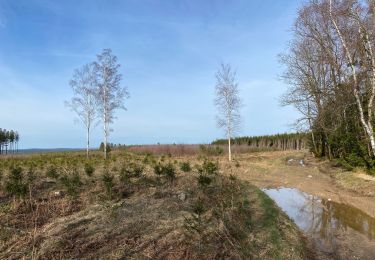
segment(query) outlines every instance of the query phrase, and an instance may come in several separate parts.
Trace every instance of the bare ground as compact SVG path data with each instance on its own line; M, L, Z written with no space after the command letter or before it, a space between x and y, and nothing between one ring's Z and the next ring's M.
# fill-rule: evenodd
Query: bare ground
M260 188L268 188L285 187L296 188L307 193L342 203L349 204L365 212L375 218L375 181L373 177L367 175L364 179L363 174L360 170L352 172L346 171L332 166L330 162L314 158L307 152L284 151L282 152L272 152L256 153L240 155L237 159L240 165L238 173L238 177L248 181Z
M239 171L237 171L239 178L250 182L260 188L277 188L281 187L292 188L296 188L307 193L337 202L350 205L361 210L374 218L375 216L375 178L366 174L360 169L350 172L336 167L329 161L316 159L306 152L286 151L288 152L270 152L247 154L241 155L237 157ZM314 248L313 241L309 239L309 245L312 251L315 251L316 258L321 259L374 259L375 255L375 241L370 241L360 234L354 233L347 229L344 233L338 236L339 243L336 245L337 249L335 253L326 254Z

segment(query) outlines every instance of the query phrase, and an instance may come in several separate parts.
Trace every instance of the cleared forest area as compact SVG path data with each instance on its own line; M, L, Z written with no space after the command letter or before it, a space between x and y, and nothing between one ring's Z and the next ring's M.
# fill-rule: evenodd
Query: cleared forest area
M106 161L102 161L100 153L94 151L87 160L84 152L74 152L17 156L13 158L0 159L1 184L0 195L0 258L97 258L134 258L173 259L259 258L307 259L310 253L306 245L304 236L285 214L258 188L237 178L239 166L229 165L223 162L223 157L211 156L176 156L169 154L158 156L114 150Z
M0 69L1 101L5 111L0 116L0 259L323 259L375 259L375 0L307 0L302 3L250 1L151 1L146 5L140 1L77 1L73 4L68 1L12 1L6 13L2 9L9 4L0 4L0 44ZM287 49L273 62L267 63L267 56L283 44L277 41L283 35L288 37ZM279 26L287 22L292 31L282 34ZM216 62L228 57L235 63ZM35 146L21 154L19 148ZM72 121L80 124L78 129L73 128ZM279 83L272 80L279 73ZM8 26L5 14L11 18ZM214 130L213 120L220 132ZM261 136L242 136L257 133Z

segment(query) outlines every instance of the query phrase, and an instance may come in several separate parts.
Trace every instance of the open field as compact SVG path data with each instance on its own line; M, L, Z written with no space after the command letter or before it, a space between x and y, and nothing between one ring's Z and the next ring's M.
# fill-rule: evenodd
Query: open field
M344 260L358 254L363 259L371 259L373 242L365 240L356 233L341 239L344 243L338 243L339 253L333 251L328 254L317 249L312 239L302 233L290 219L259 189L280 188L294 188L325 200L356 208L369 215L371 229L375 223L371 222L375 216L375 182L371 176L363 174L360 170L349 172L337 167L331 162L315 159L305 151L282 151L243 153L236 154L234 162L230 164L224 155L214 156L201 153L193 155L154 155L149 151L114 151L104 164L100 153L95 153L87 160L82 152L73 152L15 156L1 159L0 221L1 258L105 258L118 259L122 258L183 259L259 258L264 259L330 259L334 256ZM22 178L14 178L14 169L22 168ZM353 252L344 247L345 243L355 245L359 249ZM19 186L12 195L9 186L13 179L13 185Z
M18 156L14 158L1 158L0 227L0 258L7 259L26 257L32 259L70 258L135 259L245 259L250 258L273 259L306 259L313 256L306 247L304 236L290 220L264 193L254 186L237 178L242 167L228 166L223 157L204 158L200 155L184 157L144 155L114 151L105 164L99 154L94 154L88 161L81 152L53 154Z

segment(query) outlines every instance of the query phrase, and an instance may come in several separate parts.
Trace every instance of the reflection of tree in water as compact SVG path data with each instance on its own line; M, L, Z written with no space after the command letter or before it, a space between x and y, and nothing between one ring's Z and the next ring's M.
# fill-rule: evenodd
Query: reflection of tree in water
M304 201L303 205L299 209L299 211L302 216L305 223L305 231L309 233L315 233L320 229L321 223L321 212L322 210L320 204L320 200L318 197L312 196L300 191L298 191L300 196L302 197Z
M304 222L304 231L311 235L315 238L317 238L317 245L321 250L328 251L334 251L336 247L335 231L334 224L335 221L332 217L330 210L327 210L322 204L322 200L318 197L310 195L300 191L297 192L305 202L300 206L299 211Z
M303 221L303 227L304 231L318 237L321 241L320 247L330 248L332 250L337 250L337 236L340 231L346 232L349 228L367 236L370 240L375 239L375 219L358 209L351 206L330 201L298 191L298 195L305 201L302 205L297 205L299 214L298 218Z
M331 204L326 204L327 200L321 200L321 204L320 207L322 207L321 214L321 228L319 232L320 238L323 239L327 246L331 246L329 247L334 251L338 250L337 249L337 242L336 238L338 227L337 223L339 222L337 220L333 215Z
M345 204L342 204L331 201L322 200L323 209L322 222L325 221L330 225L334 224L336 229L347 230L348 227L367 236L370 240L375 239L375 219L371 217L362 211L358 209ZM324 219L327 218L327 220Z
M322 199L299 191L299 194L305 201L302 207L299 208L299 211L304 218L308 227L305 231L311 233L315 233L319 232L322 238L326 238L327 234L326 230L332 229L339 230L347 230L348 227L354 230L366 235L370 240L375 239L375 219L358 209L348 205Z
M347 205L325 200L315 196L310 195L293 188L282 188L278 189L269 189L268 193L296 223L302 230L311 235L314 239L316 246L323 252L334 255L338 252L341 243L342 235L347 235L351 236L359 233L367 236L369 240L375 240L375 219L358 209Z

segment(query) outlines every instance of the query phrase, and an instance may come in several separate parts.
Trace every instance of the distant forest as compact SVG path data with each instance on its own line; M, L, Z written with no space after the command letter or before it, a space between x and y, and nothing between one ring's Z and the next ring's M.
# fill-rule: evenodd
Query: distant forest
M18 145L20 137L17 131L12 130L8 130L0 128L0 154L16 153L18 150Z
M252 148L267 148L279 150L298 150L305 149L309 148L309 134L305 133L291 133L289 134L282 134L259 136L253 136L237 137L232 139L232 143L235 145L246 145ZM227 140L225 139L219 139L211 143L214 145L222 145L226 144Z

